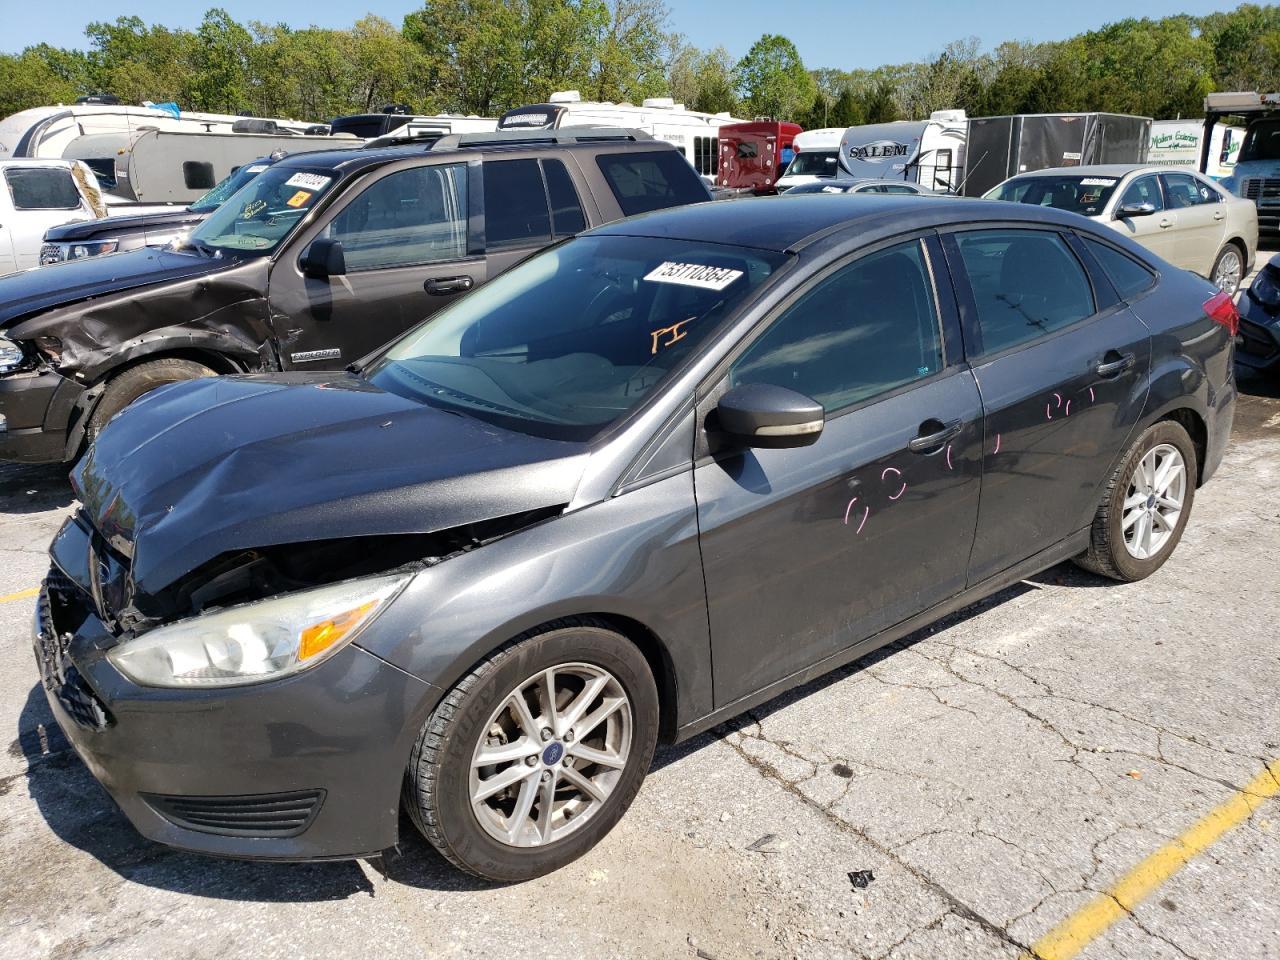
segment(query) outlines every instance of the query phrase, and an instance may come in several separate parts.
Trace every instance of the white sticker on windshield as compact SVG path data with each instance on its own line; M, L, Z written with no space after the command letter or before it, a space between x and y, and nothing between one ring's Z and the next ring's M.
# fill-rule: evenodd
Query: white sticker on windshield
M1091 178L1087 177L1080 180L1081 184L1087 186L1098 186L1109 187L1115 184L1118 180L1111 178Z
M724 289L743 275L743 271L729 268L697 264L666 261L661 264L644 277L645 281L678 284L719 291Z
M287 185L305 188L313 191L317 191L322 189L328 185L332 178L331 177L310 173L300 172L289 178L286 182Z

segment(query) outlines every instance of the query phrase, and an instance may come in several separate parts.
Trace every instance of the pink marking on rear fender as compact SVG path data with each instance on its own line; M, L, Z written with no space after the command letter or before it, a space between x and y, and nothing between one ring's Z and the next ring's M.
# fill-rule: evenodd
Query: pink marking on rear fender
M1001 436L998 432L997 436L994 450L993 451L993 455L998 454L1000 450L1001 444Z

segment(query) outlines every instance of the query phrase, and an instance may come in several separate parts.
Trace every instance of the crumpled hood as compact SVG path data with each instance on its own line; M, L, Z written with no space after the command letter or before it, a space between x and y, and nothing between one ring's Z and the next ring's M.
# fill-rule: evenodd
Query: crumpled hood
M0 328L11 326L15 321L41 311L128 289L208 274L236 265L238 260L176 253L160 248L144 248L133 251L70 261L32 269L0 277Z
M78 242L99 237L110 238L119 234L158 229L171 226L178 227L200 222L207 217L208 213L196 213L185 207L175 207L172 211L144 214L113 216L101 219L71 222L46 229L45 238L46 242Z
M73 487L95 527L116 550L131 556L135 588L150 595L226 551L324 539L403 533L427 533L570 502L586 459L584 445L532 437L405 399L348 374L285 374L210 378L165 386L143 397L110 423L73 474Z

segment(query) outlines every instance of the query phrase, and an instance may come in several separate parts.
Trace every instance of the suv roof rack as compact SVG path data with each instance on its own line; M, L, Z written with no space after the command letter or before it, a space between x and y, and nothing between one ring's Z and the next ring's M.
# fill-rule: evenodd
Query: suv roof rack
M441 138L432 149L444 150L472 147L530 144L558 144L604 142L634 142L653 139L652 135L640 130L617 127L590 127L583 126L551 129L523 130L504 130L482 133L452 134Z

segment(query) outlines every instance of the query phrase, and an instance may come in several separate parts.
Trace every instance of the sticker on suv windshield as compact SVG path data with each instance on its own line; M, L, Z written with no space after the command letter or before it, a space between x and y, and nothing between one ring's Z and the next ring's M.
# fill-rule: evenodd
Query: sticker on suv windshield
M1106 178L1092 178L1086 177L1081 179L1081 184L1087 186L1096 186L1109 187L1114 185L1117 181L1116 179Z
M645 281L678 284L719 291L724 289L743 275L743 271L729 268L697 264L666 261L659 265L644 277Z
M317 192L327 186L332 178L323 175L301 172L292 176L286 181L286 185L298 187Z
M299 190L285 202L288 206L297 208L303 206L311 198L312 194L304 190Z

